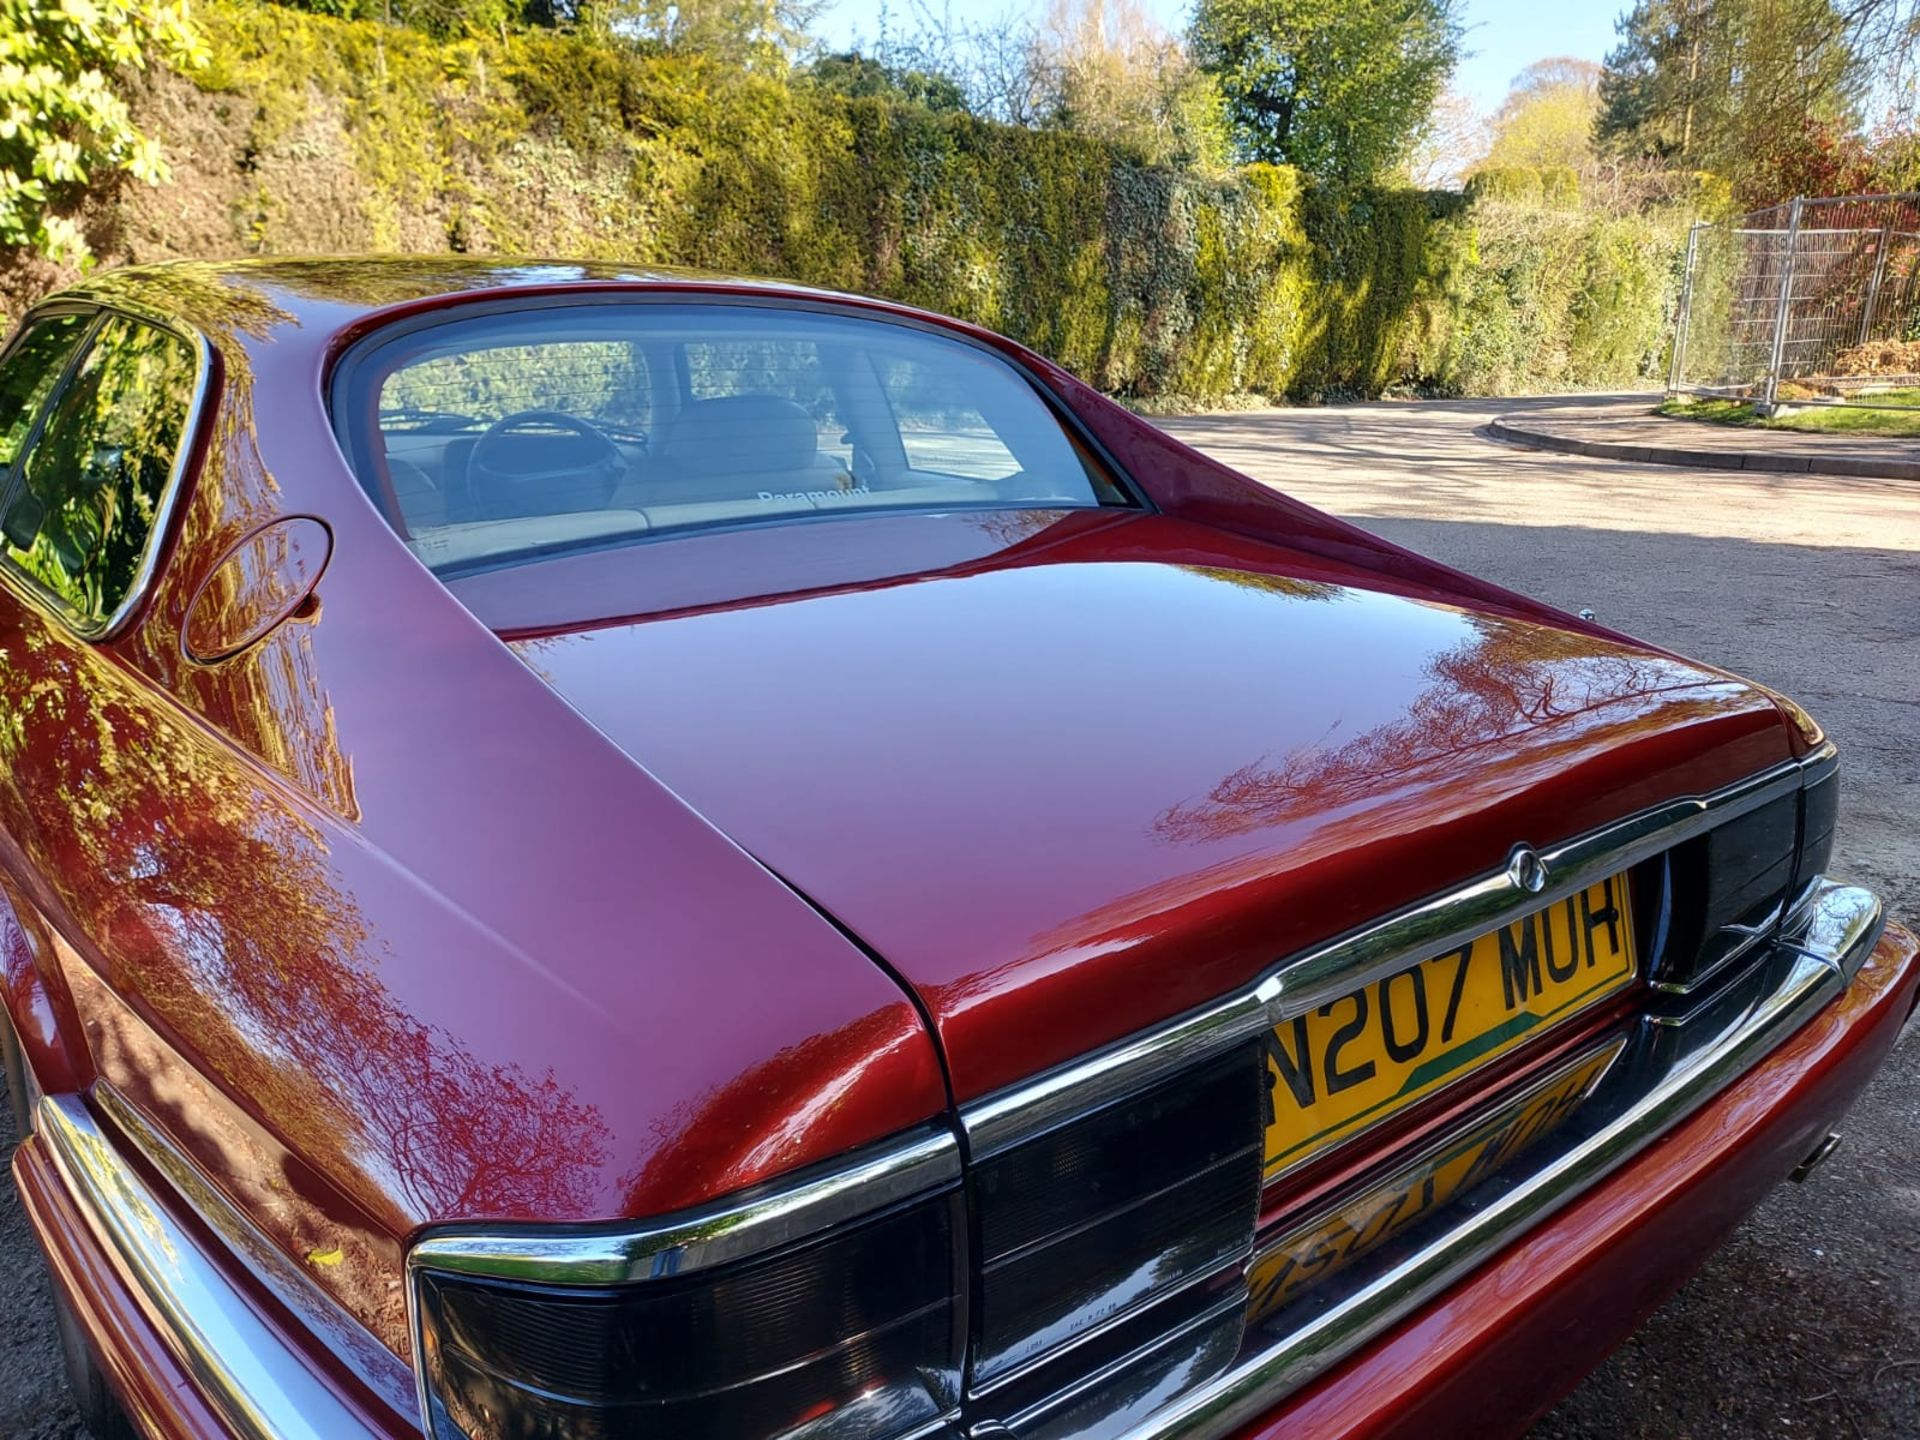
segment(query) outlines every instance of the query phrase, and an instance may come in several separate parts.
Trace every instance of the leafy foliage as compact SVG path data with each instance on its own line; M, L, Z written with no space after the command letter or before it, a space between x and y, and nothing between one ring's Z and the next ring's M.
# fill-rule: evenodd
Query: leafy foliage
M417 30L214 0L202 14L216 58L195 84L169 78L157 99L206 141L182 153L174 186L112 198L119 231L150 237L141 255L465 250L699 265L881 294L986 324L1034 346L1113 394L1165 407L1250 393L1298 398L1369 394L1404 385L1464 392L1625 385L1656 372L1685 224L1676 210L1612 220L1572 206L1562 172L1511 171L1509 195L1483 182L1472 197L1320 180L1292 167L1258 163L1230 172L1157 164L1135 142L996 123L969 112L901 101L894 82L874 93L718 64L705 56L539 30L437 43ZM383 274L370 264L363 283L376 301Z
M412 27L443 39L478 33L499 33L511 24L528 21L525 7L516 0L274 0L278 3L333 18L379 21Z
M818 0L579 0L574 9L576 22L589 32L612 38L638 39L671 49L703 54L713 59L740 66L785 68L788 58L807 44L807 29L820 7Z
M1616 151L1719 174L1731 181L1739 201L1759 207L1800 193L1823 194L1895 186L1905 177L1900 125L1886 143L1887 161L1879 161L1861 130L1864 109L1875 104L1898 118L1898 96L1912 93L1913 68L1920 38L1920 7L1911 0L1640 0L1620 22L1621 43L1609 58L1602 84L1598 134Z
M883 8L883 31L863 63L897 79L897 96L942 108L963 108L978 116L1029 127L1063 129L1128 146L1155 163L1221 170L1228 160L1220 91L1180 45L1136 0L1052 0L1038 21L1007 15L992 23L956 17L944 8L938 15L922 0L900 27ZM815 61L810 74L840 73L846 56ZM877 93L842 83L845 93ZM928 98L929 87L937 87L939 104ZM957 94L958 105L943 103Z
M119 172L156 184L168 173L157 144L138 130L113 83L113 71L142 66L149 51L178 66L202 63L206 55L188 19L185 0L0 0L0 245L31 248L59 258L84 259L88 249L80 229L58 209L101 175Z
M1227 161L1224 116L1219 87L1193 63L1176 38L1166 32L1132 0L1054 0L1032 54L1050 123L1130 147L1156 162L1221 169Z
M1494 120L1494 136L1485 161L1491 166L1559 166L1579 170L1586 167L1592 155L1592 135L1599 110L1600 65L1572 58L1555 58L1531 64L1515 81Z
M945 74L895 66L856 51L825 54L813 60L804 71L806 80L849 98L881 98L941 111L965 111L969 105L961 83Z
M1457 0L1197 0L1190 38L1196 59L1221 85L1238 152L1246 159L1292 164L1315 176L1346 182L1366 181L1384 174L1409 148L1453 70L1462 42Z
M83 624L100 624L131 589L178 446L197 363L189 346L169 333L117 317L109 321L59 400L24 468L21 492L10 501L8 542L13 562L62 601ZM23 533L23 516L32 518L32 537Z

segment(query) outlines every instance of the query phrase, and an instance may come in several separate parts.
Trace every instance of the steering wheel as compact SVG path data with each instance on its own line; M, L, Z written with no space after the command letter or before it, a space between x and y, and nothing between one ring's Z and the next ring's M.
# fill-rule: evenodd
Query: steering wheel
M617 444L588 420L559 410L533 409L509 414L496 421L475 441L467 462L465 480L475 519L502 519L606 509L627 464Z

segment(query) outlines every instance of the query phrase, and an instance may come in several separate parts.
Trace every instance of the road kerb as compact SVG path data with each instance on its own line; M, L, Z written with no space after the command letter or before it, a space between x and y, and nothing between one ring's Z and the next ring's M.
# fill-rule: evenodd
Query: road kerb
M1525 447L1598 458L1690 468L1704 468L1801 473L1821 473L1859 477L1920 480L1920 461L1854 454L1825 456L1710 449L1687 446L1657 446L1585 439L1519 424L1501 416L1488 421L1488 433L1501 440Z

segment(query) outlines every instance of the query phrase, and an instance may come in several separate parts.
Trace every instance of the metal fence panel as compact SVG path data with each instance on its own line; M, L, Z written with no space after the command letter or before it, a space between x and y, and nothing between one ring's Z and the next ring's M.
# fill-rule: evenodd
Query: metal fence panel
M1668 390L1744 398L1764 407L1820 404L1920 409L1920 194L1805 198L1718 224L1698 224L1691 233Z

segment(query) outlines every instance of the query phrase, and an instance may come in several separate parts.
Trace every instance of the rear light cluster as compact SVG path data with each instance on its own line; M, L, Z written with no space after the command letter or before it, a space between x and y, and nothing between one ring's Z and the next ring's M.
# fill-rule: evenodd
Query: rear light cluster
M1803 789L1802 830L1793 893L1797 895L1812 879L1825 872L1831 862L1839 808L1839 781L1837 768L1830 768L1824 777Z
M987 1155L974 1166L971 1217L958 1184L810 1240L711 1268L605 1285L571 1285L424 1266L413 1274L419 1357L434 1440L889 1440L960 1434L970 1396L1032 1437L1073 1432L1075 1409L1093 1403L1114 1414L1110 1379L1152 1399L1155 1373L1182 1385L1227 1364L1239 1345L1261 1172L1260 1064L1245 1045L1190 1073Z
M913 1433L957 1404L965 1335L958 1256L962 1206L957 1188L808 1243L693 1275L601 1288L563 1287L426 1271L415 1280L423 1362L435 1440L758 1440L778 1436L804 1440L888 1440Z
M1671 930L1661 947L1662 961L1656 980L1666 989L1691 991L1726 969L1761 942L1771 937L1809 883L1824 871L1831 857L1838 808L1838 772L1831 764L1804 785L1674 848L1665 858L1671 906Z
M996 1391L996 1414L1021 1416L1147 1343L1216 1319L1237 1338L1246 1296L1244 1265L1251 1251L1262 1172L1261 1070L1253 1050L1244 1046L1197 1070L980 1160L974 1166L979 1249L972 1373L974 1392Z

